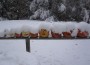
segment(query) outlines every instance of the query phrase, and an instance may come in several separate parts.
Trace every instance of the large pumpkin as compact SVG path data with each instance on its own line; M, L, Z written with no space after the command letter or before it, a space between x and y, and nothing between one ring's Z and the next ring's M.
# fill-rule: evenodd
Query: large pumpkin
M22 32L22 37L29 37L29 34L31 33L27 32Z
M61 34L57 33L51 32L53 38L61 38Z
M47 38L49 35L49 31L48 31L45 29L41 29L39 32L39 37L42 38Z
M71 37L71 32L63 32L63 37L66 38L71 38L72 36Z
M83 32L79 30L78 29L77 37L80 38L84 38L88 37L89 33L87 31L83 31Z

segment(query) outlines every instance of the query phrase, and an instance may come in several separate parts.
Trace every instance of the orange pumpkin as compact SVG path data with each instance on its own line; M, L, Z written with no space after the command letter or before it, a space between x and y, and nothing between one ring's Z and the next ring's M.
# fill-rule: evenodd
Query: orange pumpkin
M63 37L66 38L71 38L72 36L71 37L71 32L63 32Z
M53 38L61 38L61 34L57 33L51 32Z
M82 33L82 31L78 29L77 37L80 38L88 38L86 37L90 34L86 31L83 31Z
M33 38L38 38L38 33L30 33L30 37Z
M49 35L49 31L48 31L45 29L41 29L39 32L39 37L42 38L47 38Z
M15 33L15 37L18 38L22 37L22 35L17 33Z

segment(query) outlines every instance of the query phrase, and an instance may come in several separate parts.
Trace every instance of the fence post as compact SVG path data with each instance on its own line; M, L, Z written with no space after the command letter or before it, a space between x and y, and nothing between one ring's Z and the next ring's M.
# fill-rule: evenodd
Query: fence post
M28 38L26 38L26 51L29 52L30 52L30 39Z

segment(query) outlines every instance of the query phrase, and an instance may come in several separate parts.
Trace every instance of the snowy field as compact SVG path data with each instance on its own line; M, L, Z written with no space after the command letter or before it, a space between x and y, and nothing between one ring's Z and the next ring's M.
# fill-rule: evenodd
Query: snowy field
M30 40L31 44L31 53L26 52L25 40L0 40L0 65L89 65L90 63L90 51L89 53L90 45L90 40L88 39L84 39L82 40ZM18 22L12 21L0 22L0 31L2 31L2 30L7 28L9 29L13 28L20 27L23 25L29 25L31 24L32 26L41 23L40 21L39 23L34 21L30 22L31 21L27 21L23 20L25 21L16 21ZM26 23L27 22L29 23Z
M0 65L89 65L90 63L90 51L89 53L90 45L90 40L50 40L46 41L48 40L44 41L46 40L33 40L29 41L31 42L31 53L26 52L25 45L25 44L24 40L3 40L1 41L0 39Z

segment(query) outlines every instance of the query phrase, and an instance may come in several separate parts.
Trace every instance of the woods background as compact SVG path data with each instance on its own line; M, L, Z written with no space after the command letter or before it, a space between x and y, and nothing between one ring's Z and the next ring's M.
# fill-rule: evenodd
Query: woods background
M24 19L33 20L45 20L60 21L78 21L78 22L82 21L89 22L90 20L90 0L0 0L0 20L8 19L11 20L26 20Z

